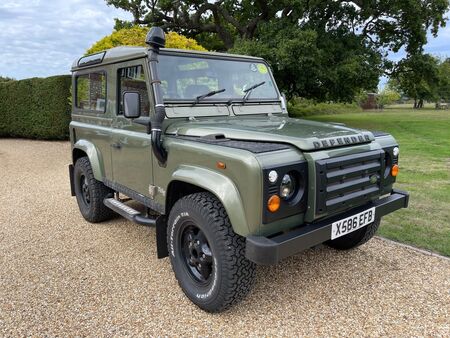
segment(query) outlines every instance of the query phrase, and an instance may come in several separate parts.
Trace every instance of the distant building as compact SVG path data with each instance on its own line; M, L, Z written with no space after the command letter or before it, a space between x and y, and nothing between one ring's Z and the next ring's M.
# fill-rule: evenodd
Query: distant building
M377 98L378 94L376 93L369 93L367 94L367 98L365 101L361 103L361 107L365 110L372 109L377 109L378 107Z

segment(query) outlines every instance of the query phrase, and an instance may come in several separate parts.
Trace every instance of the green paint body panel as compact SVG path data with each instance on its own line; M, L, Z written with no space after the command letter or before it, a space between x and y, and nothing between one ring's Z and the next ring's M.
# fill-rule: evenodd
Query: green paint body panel
M171 134L194 136L202 136L219 133L228 138L246 140L287 143L291 144L301 150L308 151L315 150L314 142L321 142L322 140L337 137L366 136L371 141L375 140L371 132L363 131L358 131L343 126L290 118L286 115L280 114L269 116L260 114L252 116L244 116L214 117L199 121L178 121L172 124L167 128L166 133ZM257 105L251 107L258 113Z
M279 103L249 103L245 105L231 105L203 104L193 107L170 105L166 107L168 113L163 125L163 145L169 155L164 166L160 166L152 152L150 135L146 134L146 128L118 114L117 95L118 69L142 64L144 70L151 107L153 103L145 49L123 47L107 51L103 63L86 67L73 66L73 85L75 89L77 75L103 70L106 75L106 112L85 112L74 107L70 127L70 134L73 151L81 151L88 155L96 180L114 182L154 201L167 213L168 190L171 185L183 182L213 193L224 205L235 232L243 236L254 235L269 235L288 230L319 218L316 212L316 161L396 146L395 139L387 134L376 138L372 132L352 129L338 124L328 124L289 118ZM264 200L264 184L263 169L275 167L307 160L308 173L307 192L307 211L266 223L262 222L267 201ZM252 142L267 142L287 145L284 149L266 152L260 152L224 146L217 143L197 142L195 138L200 138L217 133L228 139ZM242 59L253 59L245 56L233 56L217 53L190 52L174 50L164 50L163 54L179 55L184 54L206 55L212 57ZM227 164L225 169L217 168L217 161ZM392 184L383 187L383 191L391 191ZM156 193L152 195L151 186L156 186ZM190 118L185 116L188 111L193 111ZM113 144L120 144L120 149L113 148ZM154 114L154 109L150 108L149 115ZM344 140L344 144L339 144L337 139Z
M210 169L186 165L180 165L175 171L172 176L173 180L189 183L195 185L211 192L221 200L229 216L230 220L234 227L235 232L242 235L245 235L257 229L249 229L248 224L252 224L251 220L247 220L242 201L240 192L231 179L221 174Z
M102 180L105 175L104 168L105 170L105 165L102 156L101 152L98 151L94 143L90 142L85 139L81 139L73 145L73 149L78 149L84 152L88 157L91 164L94 176L98 180Z

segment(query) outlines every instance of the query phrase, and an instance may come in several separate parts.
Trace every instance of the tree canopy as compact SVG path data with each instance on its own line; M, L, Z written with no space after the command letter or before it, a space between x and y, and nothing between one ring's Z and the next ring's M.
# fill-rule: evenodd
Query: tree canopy
M450 58L447 58L446 60L441 63L438 67L439 79L438 92L437 94L438 98L447 102L450 102Z
M85 53L90 54L114 47L123 45L128 46L145 46L145 40L148 28L136 26L132 26L120 29L94 43ZM197 41L193 39L187 38L174 32L169 32L166 36L166 47L171 48L198 50L206 51L206 49L197 43Z
M389 85L395 88L405 96L415 100L414 108L422 108L424 101L438 101L442 100L446 101L450 100L450 59L445 60L441 60L429 54L417 54L409 57L399 62L397 70L392 77Z
M382 59L379 53L365 45L359 36L341 31L327 32L289 26L280 21L278 25L269 24L261 29L260 38L251 40L247 39L240 40L230 52L260 56L266 59L271 65L278 84L288 97L299 96L320 101L338 101L351 102L361 89L375 91L382 71Z
M133 15L132 23L116 20L116 29L134 24L161 27L167 31L172 31L194 38L207 48L261 56L269 61L282 90L290 96L300 96L321 101L351 101L356 94L362 90L375 91L381 74L398 74L408 67L388 61L388 53L405 49L408 59L423 54L423 47L427 41L427 32L436 35L446 22L445 14L449 7L449 0L386 0L380 1L302 0L220 0L212 2L207 0L105 0L107 4L125 10Z
M14 81L14 79L12 78L1 76L0 77L0 83L8 82L10 81Z
M227 49L232 48L237 38L253 39L258 37L259 27L267 23L281 20L306 28L314 27L318 30L343 30L360 35L366 40L378 46L382 46L397 51L402 47L406 47L406 52L411 53L421 48L426 42L426 34L429 28L434 36L445 23L444 15L449 5L448 0L385 0L381 1L305 0L221 0L213 2L206 0L106 0L107 4L131 13L135 24L148 25L157 25L166 30L175 31L188 36L195 36L200 33L216 34L223 42Z

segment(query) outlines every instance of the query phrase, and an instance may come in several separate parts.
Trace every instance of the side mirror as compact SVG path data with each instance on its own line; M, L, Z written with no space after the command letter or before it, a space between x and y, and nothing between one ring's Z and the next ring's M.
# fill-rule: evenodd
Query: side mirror
M128 118L138 118L140 115L140 94L137 92L125 92L123 95L123 100L124 116Z

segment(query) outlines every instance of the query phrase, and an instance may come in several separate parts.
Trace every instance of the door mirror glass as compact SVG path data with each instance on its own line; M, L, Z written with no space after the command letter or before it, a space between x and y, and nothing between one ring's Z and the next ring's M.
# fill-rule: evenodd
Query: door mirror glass
M136 118L140 116L140 94L137 92L125 92L123 95L123 100L124 116L128 118Z

